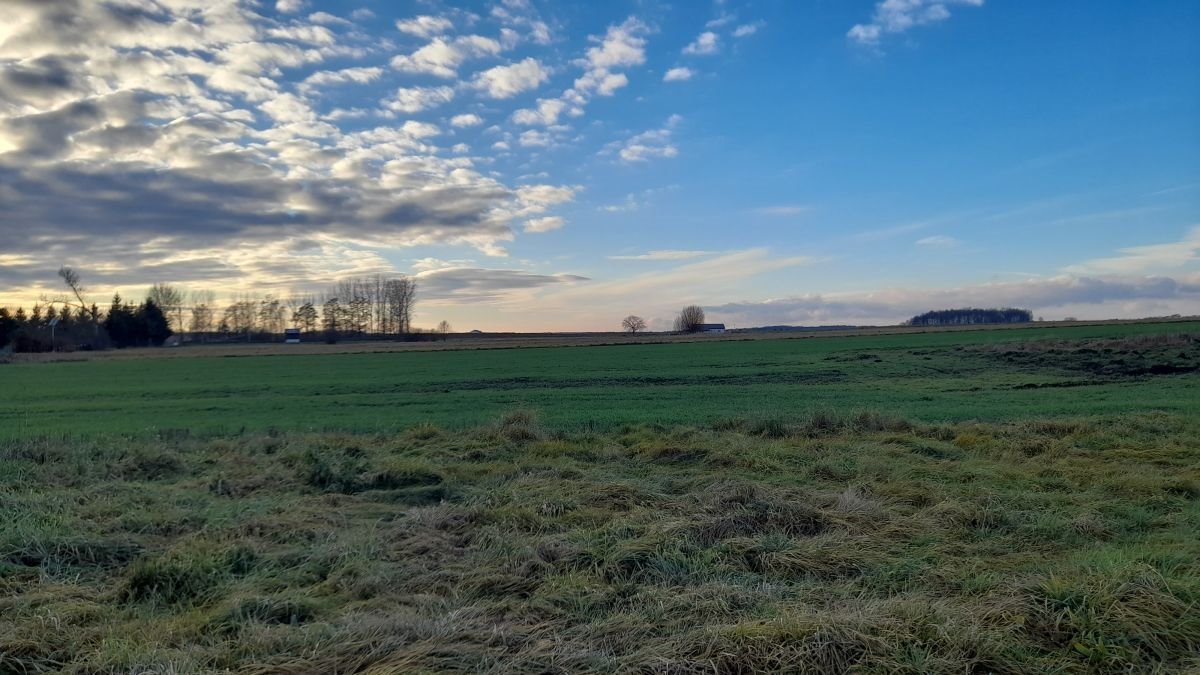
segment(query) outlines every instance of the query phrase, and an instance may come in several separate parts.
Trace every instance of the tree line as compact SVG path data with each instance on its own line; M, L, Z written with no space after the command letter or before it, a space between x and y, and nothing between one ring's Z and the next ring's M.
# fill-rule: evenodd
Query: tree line
M106 312L86 299L87 292L75 270L65 266L58 272L69 292L53 299L42 298L28 313L22 306L15 309L0 308L0 349L9 347L18 352L63 351L161 345L175 333L198 341L275 340L288 328L295 328L312 337L320 336L327 341L374 336L405 338L414 334L412 318L417 296L416 280L404 276L390 277L382 275L355 277L339 280L321 294L287 296L242 294L221 305L211 290L187 290L171 284L157 283L150 287L143 302L132 304L115 294ZM444 334L450 329L444 320L437 329Z
M913 317L903 324L913 326L944 326L961 325L1025 323L1033 321L1033 314L1030 310L1011 308L995 308L991 309L969 308L930 311Z

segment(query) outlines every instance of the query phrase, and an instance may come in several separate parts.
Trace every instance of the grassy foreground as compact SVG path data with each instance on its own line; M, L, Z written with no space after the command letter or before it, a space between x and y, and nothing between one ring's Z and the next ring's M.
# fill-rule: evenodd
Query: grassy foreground
M753 672L981 673L1178 671L1200 667L1200 419L1167 413L993 423L915 423L879 415L819 413L691 426L627 425L600 433L547 431L528 413L512 413L479 428L451 431L424 424L398 434L294 433L65 441L22 439L0 442L0 673L243 672L249 673L568 672L744 673Z

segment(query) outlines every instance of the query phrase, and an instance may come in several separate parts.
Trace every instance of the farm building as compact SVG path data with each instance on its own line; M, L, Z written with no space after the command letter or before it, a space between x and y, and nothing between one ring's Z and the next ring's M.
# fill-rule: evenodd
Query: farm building
M726 330L725 324L721 323L716 323L714 324L700 324L697 328L697 332L708 333L724 333Z

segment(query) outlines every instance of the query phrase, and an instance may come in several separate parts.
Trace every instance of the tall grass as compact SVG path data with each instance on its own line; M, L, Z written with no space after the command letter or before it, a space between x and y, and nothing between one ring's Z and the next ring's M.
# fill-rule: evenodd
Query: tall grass
M928 424L881 414L828 410L796 415L735 419L707 426L629 425L608 430L554 428L523 410L461 432L425 424L394 434L314 432L75 441L46 439L0 443L0 672L294 672L889 672L1179 672L1200 665L1200 463L1195 418L1161 414Z

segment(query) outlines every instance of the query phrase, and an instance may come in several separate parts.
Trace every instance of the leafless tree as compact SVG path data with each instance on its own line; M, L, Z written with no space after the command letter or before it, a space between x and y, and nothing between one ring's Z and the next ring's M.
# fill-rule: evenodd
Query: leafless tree
M182 291L176 287L165 283L156 283L148 290L147 298L159 307L167 318L172 328L178 331L182 331L183 327L184 296Z
M631 315L622 320L622 328L628 333L635 334L646 329L646 323L644 319L635 315Z
M698 332L705 321L705 315L704 310L699 306L693 304L682 309L679 315L675 320L674 328L676 332Z
M256 320L258 313L258 303L252 296L244 296L236 299L224 311L222 322L226 325L231 332L245 335L248 342L256 326Z
M61 266L58 273L73 295L78 304L77 306L82 309L87 310L88 304L84 297L85 289L82 285L79 275L73 268L66 266Z
M259 301L258 312L258 329L273 334L278 334L283 332L285 320L285 310L280 300L272 295L268 295Z
M189 324L189 329L193 334L201 336L212 331L215 318L215 311L216 293L210 290L199 290L190 292L190 306L191 320Z
M311 296L300 296L289 299L289 304L293 309L291 319L293 326L298 328L307 333L312 333L316 328L319 316L315 299Z

